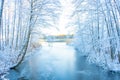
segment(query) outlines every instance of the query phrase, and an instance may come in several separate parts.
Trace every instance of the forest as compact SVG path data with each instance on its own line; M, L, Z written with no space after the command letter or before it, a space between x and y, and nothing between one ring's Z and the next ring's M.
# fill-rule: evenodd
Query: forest
M39 59L37 60L34 61L33 55L36 55L40 56L40 64L41 65L46 65L44 61L42 62L43 57L41 57L44 53L44 56L51 56L51 54L53 59L57 57L60 61L65 60L69 59L65 64L61 62L56 63L57 66L60 67L59 64L64 65L71 64L72 66L71 62L82 60L83 56L84 57L86 62L85 66L89 64L93 64L98 67L105 71L118 72L119 74L120 70L120 4L120 0L0 0L0 80L89 80L87 79L79 79L69 79L65 77L66 73L63 79L59 76L60 78L55 79L47 78L41 78L39 79L35 77L35 78L27 79L22 79L4 78L9 74L15 74L10 72L12 70L27 71L25 70L27 69L23 70L19 67L29 66L26 64L29 63L32 59L31 66L33 66L32 63L39 61ZM77 59L76 56L74 60L72 60L71 54L78 55L82 56ZM118 78L116 79L89 79L92 80L119 80ZM60 75L64 75L60 72L61 74L53 70L52 71L57 73ZM57 41L55 43L55 41L52 37L56 37ZM68 35L72 36L69 40L67 37ZM81 65L83 63L76 63L77 65ZM50 38L45 36L52 36L50 37ZM49 61L48 57L47 59L44 59ZM51 47L52 49L53 47L53 53L52 51ZM47 55L47 53L51 53L50 54ZM47 63L53 63L51 62L53 61L49 62ZM58 36L60 39L57 39ZM70 71L72 71L71 68ZM72 51L74 50L75 52ZM52 54L55 53L57 54ZM75 72L70 72L73 73Z

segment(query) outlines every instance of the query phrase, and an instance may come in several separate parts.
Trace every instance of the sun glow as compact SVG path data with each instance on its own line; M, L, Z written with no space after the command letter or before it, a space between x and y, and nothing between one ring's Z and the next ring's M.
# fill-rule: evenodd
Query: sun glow
M70 32L73 33L70 31L74 31L73 28L74 27L66 28L66 25L67 27L70 21L71 21L70 16L72 13L74 8L72 4L71 0L60 0L62 7L62 11L58 21L58 22L57 26L56 24L57 28L55 27L47 29L43 29L44 32L51 35L64 34L69 34Z

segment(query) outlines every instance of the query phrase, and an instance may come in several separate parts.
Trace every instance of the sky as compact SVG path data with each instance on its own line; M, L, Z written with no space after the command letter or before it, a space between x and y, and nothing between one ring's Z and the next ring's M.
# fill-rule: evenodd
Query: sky
M74 8L72 4L72 1L70 0L60 0L62 5L62 11L63 9L61 16L60 15L59 26L59 31L60 33L67 34L68 33L70 29L66 29L66 27L70 21L71 19L70 20L70 16L72 13ZM73 29L73 27L70 28Z
M47 32L47 34L55 35L60 34L67 34L71 32L69 31L73 31L73 27L66 28L66 27L70 21L71 21L70 16L72 13L74 9L73 4L72 6L72 1L70 0L60 0L62 6L62 10L59 20L58 19L58 24L56 25L57 29L53 27L52 28L44 29L43 28L43 32Z

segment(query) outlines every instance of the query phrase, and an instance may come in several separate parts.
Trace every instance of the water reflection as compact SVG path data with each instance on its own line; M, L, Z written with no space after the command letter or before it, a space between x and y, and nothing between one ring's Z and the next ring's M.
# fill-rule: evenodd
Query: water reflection
M41 55L36 56L32 59L31 60L29 63L30 63L29 65L31 66L31 70L29 71L32 71L31 78L33 80L73 80L75 67L75 57L74 52L75 52L73 48L69 46L65 46L67 45L64 43L56 43L52 44L52 47L44 46L42 50L43 54L42 52ZM44 53L45 52L47 53Z
M119 73L115 73L113 72L107 71L99 67L95 64L92 64L88 63L86 58L88 57L82 55L78 52L76 52L76 73L77 71L76 76L76 80L120 80L120 74Z
M7 77L11 80L120 80L120 75L119 73L115 73L108 71L106 71L100 68L94 64L90 64L86 61L86 57L80 54L82 53L79 52L74 50L73 47L68 46L64 43L53 43L48 44L44 44L42 50L36 52L38 53L34 53L37 54L33 56L32 55L30 59L21 65L21 72L18 74L16 74L17 76L17 78L15 78L15 72L13 74L13 71L10 71L10 73ZM18 78L20 79L17 79Z

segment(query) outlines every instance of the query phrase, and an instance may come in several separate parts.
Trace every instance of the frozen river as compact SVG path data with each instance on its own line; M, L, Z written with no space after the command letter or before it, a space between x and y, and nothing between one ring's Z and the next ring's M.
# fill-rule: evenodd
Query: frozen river
M120 80L120 74L111 72L105 71L98 67L94 64L90 64L86 61L86 57L82 56L81 53L78 52L74 50L75 49L71 46L69 46L64 43L52 43L48 45L44 44L41 50L38 49L38 50L35 55L31 56L31 58L22 65L20 73L18 70L18 73L13 71L10 71L10 73L7 77L11 80ZM19 79L16 78L20 77L19 78Z

